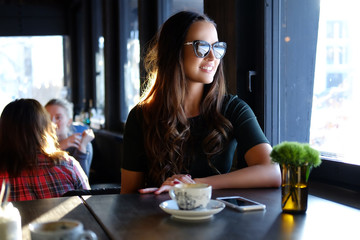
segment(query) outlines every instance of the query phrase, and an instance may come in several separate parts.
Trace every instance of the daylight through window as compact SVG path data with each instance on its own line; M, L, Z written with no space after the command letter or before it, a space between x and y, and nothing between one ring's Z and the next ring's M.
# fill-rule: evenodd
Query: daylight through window
M316 61L314 91L310 137L310 141L311 145L321 151L322 155L330 159L360 165L360 161L357 157L357 138L360 134L360 113L359 109L360 103L360 96L358 92L360 88L360 69L358 65L360 61L360 29L357 25L360 21L360 17L358 10L360 6L360 2L356 0L327 0L321 2Z

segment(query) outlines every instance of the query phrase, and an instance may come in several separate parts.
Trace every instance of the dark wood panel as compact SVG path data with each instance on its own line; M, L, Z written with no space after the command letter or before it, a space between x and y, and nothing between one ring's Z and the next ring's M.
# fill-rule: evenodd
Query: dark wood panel
M0 1L0 36L9 36L32 35L63 35L68 34L68 26L67 22L68 10L72 1L68 0L60 1L53 0L45 1L36 1L32 0L26 1L17 1L14 0L10 1Z

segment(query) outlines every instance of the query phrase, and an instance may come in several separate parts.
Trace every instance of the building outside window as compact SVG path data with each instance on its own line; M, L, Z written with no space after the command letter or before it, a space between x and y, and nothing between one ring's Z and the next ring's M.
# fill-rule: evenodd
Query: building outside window
M360 70L358 66L360 59L360 30L357 24L360 20L360 16L358 13L358 8L360 4L357 0L346 0L342 1L330 0L321 0L318 38L316 60L314 90L310 136L310 141L311 145L321 151L324 156L334 160L360 165L360 160L358 160L357 145L356 139L360 134L360 111L358 111L360 104L360 96L358 92L360 88Z
M0 37L0 113L9 102L19 98L33 98L37 100L42 104L46 104L46 102L52 98L65 98L68 94L68 88L64 84L63 36L29 36L25 37Z

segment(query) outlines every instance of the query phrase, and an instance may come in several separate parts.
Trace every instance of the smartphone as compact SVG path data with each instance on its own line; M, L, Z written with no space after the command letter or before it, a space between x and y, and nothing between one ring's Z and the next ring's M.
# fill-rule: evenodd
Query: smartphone
M259 210L263 210L267 207L263 204L256 202L252 200L248 199L238 196L230 196L226 197L219 197L215 199L222 201L228 206L242 212Z

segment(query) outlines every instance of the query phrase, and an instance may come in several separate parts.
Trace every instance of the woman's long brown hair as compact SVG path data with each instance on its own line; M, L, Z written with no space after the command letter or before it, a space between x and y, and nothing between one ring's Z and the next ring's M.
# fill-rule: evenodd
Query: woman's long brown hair
M66 152L60 150L56 134L55 127L51 121L47 112L43 106L37 101L33 99L18 99L8 104L4 109L1 115L0 122L0 172L6 172L13 177L19 176L22 170L29 169L35 169L37 165L37 154L41 153L55 162L68 156Z
M186 170L186 161L185 156L186 148L186 144L191 135L190 130L190 124L186 116L184 109L184 102L186 94L187 82L183 67L183 46L188 30L193 23L199 21L207 21L216 24L206 16L191 12L180 12L171 17L165 22L160 31L153 41L153 44L145 59L145 67L149 73L148 88L143 95L143 99L139 105L142 109L145 121L144 126L144 137L145 147L149 163L149 177L152 182L160 186L166 178L174 174L178 174ZM211 84L206 85L203 98L200 109L200 114L205 121L206 126L209 131L208 135L204 140L202 147L208 159L209 164L212 168L211 159L212 156L221 152L228 137L228 133L232 126L230 122L220 114L223 98L226 93L225 81L223 71L222 63L221 61Z

